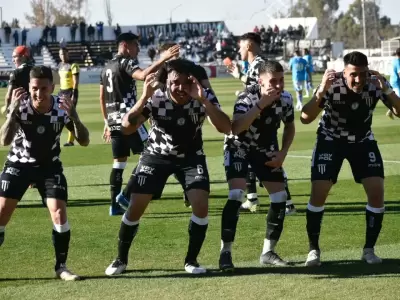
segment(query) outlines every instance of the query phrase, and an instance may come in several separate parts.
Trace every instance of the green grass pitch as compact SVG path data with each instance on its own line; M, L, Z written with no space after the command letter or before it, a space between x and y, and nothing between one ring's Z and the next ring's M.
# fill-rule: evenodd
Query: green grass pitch
M385 162L385 195L387 211L376 253L385 259L383 265L373 266L365 265L360 260L365 232L365 212L366 197L361 186L354 183L348 164L344 164L338 183L331 192L326 207L321 238L323 266L310 270L303 266L308 250L305 222L305 210L310 191L310 159L315 140L316 123L302 126L296 111L296 136L284 166L289 177L290 190L299 213L286 218L284 232L277 249L281 256L295 263L292 267L261 267L258 262L265 233L265 221L269 200L266 192L261 191L261 210L255 214L243 212L240 218L237 237L232 254L238 273L228 276L217 271L220 245L220 223L222 210L227 198L227 185L222 164L223 137L208 124L204 126L205 149L212 183L211 188L208 234L198 260L212 271L204 276L194 277L184 272L183 263L188 239L187 228L191 211L183 206L181 187L171 178L165 189L163 199L153 201L142 219L139 231L130 253L128 272L118 278L106 278L104 270L115 257L120 217L109 217L109 175L112 165L111 146L103 143L101 138L103 126L98 97L98 85L81 85L78 112L90 131L92 143L86 148L76 146L62 149L62 157L69 186L69 205L68 212L72 233L68 266L86 280L78 282L63 282L53 278L54 251L51 241L52 226L47 210L43 208L36 190L28 190L6 229L6 241L0 249L0 299L218 299L400 299L398 288L400 280L400 217L399 188L400 176L399 141L399 120L392 121L385 116L385 107L379 103L374 115L373 128ZM235 98L234 92L242 88L240 82L230 79L214 79L212 84L224 110L231 116ZM130 157L124 176L125 184L138 158ZM4 161L9 147L0 149L0 154ZM288 75L285 86L293 92L291 81ZM0 99L4 99L5 89L1 89ZM66 141L66 131L62 137L62 144Z

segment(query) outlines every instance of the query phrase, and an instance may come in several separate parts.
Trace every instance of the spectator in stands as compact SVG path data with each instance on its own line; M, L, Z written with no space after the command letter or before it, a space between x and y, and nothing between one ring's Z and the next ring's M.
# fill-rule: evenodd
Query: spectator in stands
M42 37L43 39L46 44L48 43L48 37L51 29L50 28L47 24L43 30L42 35Z
M14 41L14 46L18 46L19 44L19 34L17 30L15 30L13 35Z
M77 23L76 25L76 20L74 19L71 24L70 27L71 41L74 42L76 41L76 31L78 27Z
M8 44L10 43L10 39L12 30L10 26L9 26L7 22L4 28L5 38L5 43Z
M273 32L275 35L276 37L279 33L279 27L276 25L275 24L273 31Z
M260 29L260 33L266 32L266 30L264 26L265 25L261 25Z
M98 41L102 41L104 40L103 37L103 31L104 23L101 21L96 23L97 31L97 39Z
M60 41L60 49L65 49L67 45L67 43L65 39L63 37Z
M150 47L149 49L148 47L148 52L147 52L150 59L153 64L154 60L156 53L156 49L155 51L154 47Z
M27 36L27 34L28 30L24 27L21 32L21 44L25 46L26 46Z
M90 42L94 42L95 40L95 28L91 25L93 24L90 24L87 29L87 33L89 41Z
M80 40L81 42L85 42L86 38L86 26L87 26L85 22L85 21L82 20L79 25L80 29Z
M53 24L50 30L50 34L51 40L53 43L57 42L57 26L54 24Z
M115 36L117 38L122 32L121 28L117 22L116 27L114 30Z
M148 40L148 44L152 46L154 46L155 38L155 36L153 30L151 29L149 33Z
M255 26L253 30L253 32L258 33L259 33L259 29L258 26Z

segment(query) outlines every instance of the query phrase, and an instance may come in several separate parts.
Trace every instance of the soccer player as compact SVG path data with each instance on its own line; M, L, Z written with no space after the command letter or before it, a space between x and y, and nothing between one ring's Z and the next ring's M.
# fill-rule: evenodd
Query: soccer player
M80 145L85 146L89 145L89 132L80 120L71 100L67 97L60 98L52 95L54 88L52 72L50 68L42 66L32 67L30 74L30 97L22 87L13 90L7 119L0 129L0 145L5 146L12 145L0 177L1 184L0 195L0 245L4 242L5 228L18 204L31 182L35 181L43 185L48 207L53 225L52 237L56 255L55 272L57 277L65 281L78 280L78 276L67 269L66 264L71 233L67 217L67 210L66 206L68 197L67 184L60 159L60 136L64 126L74 133L76 139Z
M284 71L282 65L275 61L267 61L262 63L258 70L259 74L259 84L249 86L238 97L234 106L232 133L225 141L224 165L229 187L229 196L223 211L221 229L221 249L219 263L220 269L224 271L233 271L234 267L231 254L239 216L239 210L243 200L246 183L247 168L249 164L256 175L268 192L271 203L266 220L267 225L263 248L259 263L286 266L288 263L280 258L275 249L283 229L287 196L285 189L285 182L282 165L294 138L295 132L293 101L291 94L284 90ZM277 136L281 122L285 123L284 127L281 147L279 147Z
M307 74L307 70L308 64L306 60L301 57L300 50L296 50L295 52L295 56L290 59L289 63L289 67L292 72L292 77L294 86L296 93L296 98L297 102L296 107L297 110L301 111L303 104L303 88L305 88L305 82Z
M385 79L377 72L368 70L368 61L366 56L359 52L355 51L344 55L344 71L340 73L330 70L326 71L321 82L310 101L303 108L301 115L302 124L309 124L315 120L321 111L324 111L317 132L317 142L313 153L311 167L311 194L306 213L309 244L309 252L305 266L317 266L321 265L319 241L325 202L332 187L336 183L344 158L349 161L355 182L362 184L367 195L366 218L366 239L362 253L362 259L371 264L381 263L381 259L373 251L381 229L384 212L384 170L382 158L371 128L373 113L379 99L398 117L400 110L400 100L389 86Z
M259 68L265 60L261 55L261 37L255 33L251 32L245 34L240 37L240 43L239 52L243 61L247 61L249 63L248 70L246 74L242 72L237 64L228 65L228 71L236 78L241 80L246 87L257 84L259 79ZM247 201L242 204L241 208L249 210L252 212L256 212L259 204L257 189L257 185L255 173L252 170L251 164L247 167L249 171L247 175ZM286 214L290 215L296 213L295 207L292 201L287 181L286 173L284 171L285 183L285 188L288 196L286 210Z
M208 224L208 201L210 184L206 160L203 150L202 131L202 126L206 117L220 133L229 133L231 129L231 123L229 117L221 110L217 99L209 89L203 89L201 85L194 77L189 74L190 70L182 60L172 60L167 63L167 68L160 71L167 71L166 91L159 89L154 91L157 84L155 75L151 75L146 78L142 95L130 112L124 117L122 125L126 135L134 131L149 118L151 119L151 129L148 143L135 170L135 183L133 187L129 208L123 217L119 233L118 252L117 258L110 264L105 273L110 276L121 274L127 267L129 249L138 229L140 219L152 198L152 194L158 194L162 191L169 176L175 173L185 179L185 189L192 206L192 214L189 224L189 245L184 264L186 272L196 274L205 273L206 269L199 265L197 258L205 238Z
M167 51L160 59L147 68L143 70L138 66L137 56L139 52L138 36L132 33L123 33L117 38L118 48L118 53L102 70L100 81L100 104L105 124L104 131L104 139L107 141L111 140L114 161L112 170L110 176L110 182L111 204L109 211L110 216L122 215L124 211L118 204L116 200L117 195L121 192L122 182L122 175L127 163L127 159L131 150L133 154L138 154L142 152L143 148L143 142L147 140L148 134L144 124L134 133L128 136L124 136L121 131L121 124L123 116L131 109L136 101L136 80L144 80L148 74L156 71L163 63L179 53L179 46L173 47Z
M396 95L400 97L400 49L399 47L396 51L396 57L393 61L393 67L392 72L390 76L390 83L393 88L393 89L396 94ZM393 114L391 110L388 110L386 115L392 119L394 119Z
M305 93L305 97L309 98L310 91L314 90L313 89L312 77L313 69L313 59L309 51L309 49L305 48L304 50L304 54L303 59L306 60L307 64L306 81Z
M75 63L69 61L68 49L62 47L59 51L59 56L61 60L60 64L58 66L58 71L60 79L60 89L59 93L61 97L64 93L69 97L70 97L76 108L78 101L79 71L80 73L79 65ZM72 132L69 132L68 137L68 141L63 145L66 147L70 146L74 146L74 137Z

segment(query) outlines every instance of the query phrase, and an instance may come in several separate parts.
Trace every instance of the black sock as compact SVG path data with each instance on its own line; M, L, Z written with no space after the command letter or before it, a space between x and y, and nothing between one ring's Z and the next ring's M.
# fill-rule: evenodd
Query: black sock
M266 220L267 224L266 233L266 238L269 240L278 241L280 238L281 234L283 230L283 225L285 217L286 202L283 202L279 203L271 203L270 206L267 216Z
M122 179L123 181L122 175L124 171L124 169L119 169L113 168L110 175L110 185L111 201L111 205L114 206L116 205L116 196L121 192L122 184Z
M3 243L5 238L5 231L1 231L0 234L0 247Z
M138 230L139 224L138 224L131 226L128 225L121 221L121 225L119 233L118 250L118 257L122 262L127 263L128 261L128 256L131 245L134 238L135 237Z
M285 190L287 194L287 200L291 200L291 196L288 185L287 178L285 178Z
M306 214L307 225L306 226L308 235L309 243L309 251L314 250L320 250L319 245L319 238L321 229L321 225L324 212L325 211L318 212L314 212L307 209Z
M52 238L55 251L56 261L55 268L56 272L62 265L65 265L67 259L71 232L70 230L61 233L56 231L53 228L52 234Z
M250 194L257 194L257 183L255 173L250 170L249 169L246 180L247 189L247 193ZM253 202L257 200L257 197L253 198L247 200L249 200Z
M189 233L189 242L188 249L185 261L185 265L188 262L195 262L197 261L197 257L200 251L206 236L206 232L208 227L208 224L204 225L200 225L196 223L192 220L190 220L189 225L188 231Z
M239 218L239 214L240 210L241 202L234 200L228 200L223 210L222 216L221 227L221 237L222 241L227 242L233 242L235 237L236 229Z
M375 245L380 233L382 226L382 224L384 213L376 213L369 211L371 210L366 209L366 241L364 247L365 248L374 248Z

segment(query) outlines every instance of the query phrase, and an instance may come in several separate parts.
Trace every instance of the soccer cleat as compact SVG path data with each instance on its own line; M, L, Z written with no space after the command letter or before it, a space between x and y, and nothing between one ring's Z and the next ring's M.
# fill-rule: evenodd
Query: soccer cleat
M128 198L124 196L123 192L119 193L116 197L116 201L122 209L126 211L128 209L130 201Z
M68 270L65 266L61 266L56 272L56 277L64 281L75 281L80 280L80 277L77 275Z
M232 256L230 251L225 251L220 254L219 265L220 270L226 272L233 272L234 270L234 265L232 261Z
M109 210L109 214L110 216L114 216L123 215L125 212L126 211L122 208L118 206L119 207L110 206Z
M186 262L185 265L185 270L187 273L194 274L203 274L207 272L206 268L203 267L199 265L200 264L196 261L192 261L194 262Z
M283 266L287 266L290 264L282 259L281 259L279 255L273 251L269 251L266 253L261 255L260 258L260 264L264 265L271 264L269 265Z
M259 200L257 199L253 201L247 200L241 205L242 210L243 209L248 210L253 213L257 212L257 209L259 204Z
M386 114L386 116L393 120L394 120L394 116L392 111L390 110L388 110Z
M64 147L69 147L74 146L74 142L68 142L64 144Z
M294 205L292 203L291 205L287 205L286 208L285 213L287 216L292 215L296 213L296 209Z
M117 258L108 266L105 272L106 275L111 276L119 275L123 273L126 269L127 265L127 263L122 261L118 258Z
M363 248L363 253L361 259L369 264L380 264L382 263L382 259L375 254L373 248L365 248L364 250Z
M307 259L305 263L305 266L313 267L322 265L321 264L320 255L320 251L318 250L311 250L308 255Z

